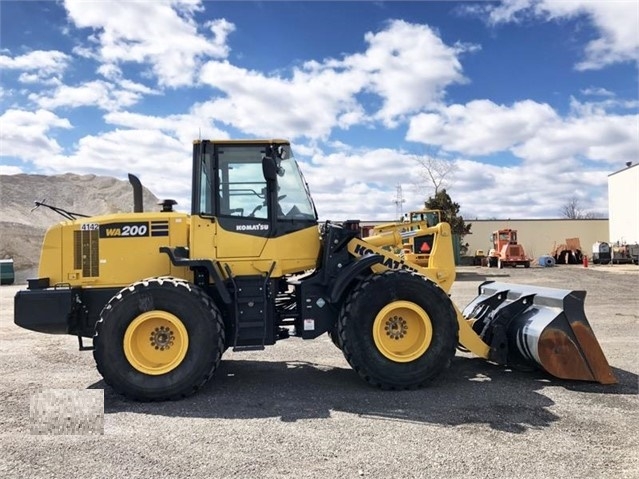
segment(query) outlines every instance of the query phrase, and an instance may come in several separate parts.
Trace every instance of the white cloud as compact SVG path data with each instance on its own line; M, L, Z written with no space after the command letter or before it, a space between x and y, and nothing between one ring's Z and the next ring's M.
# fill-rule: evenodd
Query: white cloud
M131 106L137 103L144 93L152 93L153 91L144 86L132 82L124 83L133 89L117 88L114 84L100 80L95 80L77 86L61 85L49 93L31 93L28 98L42 108L49 109L54 109L62 107L69 107L74 108L84 106L94 106L108 111L112 111Z
M79 174L90 173L125 178L127 173L134 173L139 177L143 184L161 198L172 198L178 200L180 210L189 210L191 182L191 144L182 142L169 135L153 129L133 129L121 130L117 129L103 134L85 136L78 142L76 150L71 155L57 155L35 159L34 163L43 173L71 172Z
M584 14L590 17L593 23L600 33L600 37L589 42L585 49L585 59L576 66L581 70L598 69L614 63L627 61L636 62L639 58L639 9L636 2L630 1L612 1L574 0L570 2L560 2L544 0L538 8L552 19L559 18L569 18Z
M171 115L159 117L139 114L128 112L112 112L107 114L103 117L106 123L122 127L138 130L159 130L177 139L185 145L189 145L198 137L214 139L221 139L229 137L228 133L213 126L213 118L200 116L195 114L187 114Z
M607 175L611 172L605 168L585 170L579 162L573 159L559 160L553 168L537 163L528 163L512 166L496 166L465 159L457 160L457 170L453 185L447 190L453 199L460 204L467 220L474 218L560 218L560 208L571 196L578 196L585 210L607 215Z
M354 96L361 87L364 81L363 75L358 72L349 72L339 73L330 69L310 73L297 69L291 79L267 76L261 73L240 68L225 62L209 62L203 67L200 77L201 81L222 90L227 96L195 106L194 112L205 117L216 117L219 121L233 126L249 134L264 136L281 136L281 131L286 131L291 138L302 136L311 137L326 137L340 120L345 127L363 116L361 106L356 103Z
M580 70L600 69L611 64L630 61L636 63L639 58L639 9L636 1L576 0L565 1L547 0L503 0L500 4L483 7L483 11L487 12L489 21L494 24L508 22L518 21L522 18L531 15L550 20L560 20L573 18L584 15L589 18L599 33L599 37L587 43L584 50L585 56L584 60L577 64L576 68Z
M0 164L0 174L3 175L14 175L24 173L23 169L17 166L9 165L4 165Z
M398 20L389 23L385 29L377 33L368 32L364 37L369 46L364 52L348 55L340 60L309 61L294 69L290 77L267 75L235 66L226 61L211 61L202 66L200 82L218 88L226 96L199 105L196 110L209 117L214 111L219 120L250 134L265 136L277 135L287 130L289 137L326 138L334 127L346 129L355 124L369 123L374 119L383 121L387 126L393 126L406 115L441 103L446 85L465 82L457 56L469 47L452 47L445 45L435 32L425 25L416 25ZM381 99L381 106L377 111L367 112L358 101L358 94L373 93Z
M406 193L413 190L415 194L411 196L405 205L405 210L420 208L429 191L425 188L416 188L416 172L417 162L414 155L406 152L386 148L370 150L361 150L347 149L333 153L326 153L319 149L313 147L313 156L301 162L301 168L308 183L321 219L339 219L358 218L364 220L392 219L395 214L395 188L397 184L403 184ZM294 145L294 151L299 155L301 149Z
M53 113L42 109L34 112L15 109L11 109L4 112L0 117L0 125L2 133L2 143L0 156L13 157L19 158L25 161L32 161L38 159L46 159L61 152L62 148L56 140L48 136L51 130L56 128L71 129L71 124L67 119L59 117Z
M395 187L402 184L406 200L404 211L419 208L431 190L417 184L418 168L414 154L390 148L360 150L330 137L335 128L348 129L354 125L394 127L408 121L407 140L438 146L451 157L461 155L449 187L454 200L460 202L464 212L481 217L537 217L558 215L560 205L576 191L587 209L605 210L606 177L610 166L638 156L639 117L621 110L637 108L637 102L622 100L603 88L591 87L580 93L598 101L582 102L572 99L570 113L564 118L548 105L528 99L504 106L488 100L475 100L464 104L444 105L447 86L466 82L459 56L478 47L446 44L432 27L390 20L381 30L364 34L364 47L336 58L310 60L291 70L268 74L230 64L228 38L235 26L224 19L213 20L199 29L194 18L203 5L196 1L158 2L157 9L140 2L66 2L69 17L76 27L92 29L89 44L75 47L75 54L99 62L97 79L74 85L57 84L47 92L32 92L29 98L43 109L33 112L11 110L2 116L2 154L30 161L42 172L100 173L123 178L126 172L136 173L158 196L177 198L183 210L189 206L191 182L191 141L197 137L228 138L225 124L247 136L282 136L296 140L294 147L322 218L375 220L392 219L395 214ZM162 94L147 80L133 81L124 77L129 61L150 70L160 86L179 87L200 81L200 90L185 93L198 95L208 86L215 88L210 100L179 110L179 114L155 116L126 111L147 95ZM103 133L84 133L71 153L64 152L54 137L54 128L72 128L69 122L46 109L95 105L105 111ZM507 2L501 21L510 21L523 12L554 18L567 18L570 12L590 12L594 9L554 11L533 8L529 1ZM522 159L517 165L499 166L474 161L471 156L503 153ZM15 67L24 82L40 81L37 70ZM68 65L69 57L60 59L47 78L55 81ZM0 56L0 62L13 65L31 64L22 59ZM363 104L373 96L375 107Z
M79 140L74 152L68 155L59 154L33 158L33 162L39 171L46 173L72 172L80 174L89 173L125 178L127 172L137 174L144 185L148 187L160 198L172 198L178 200L178 210L188 211L190 207L191 173L192 167L192 141L198 137L198 128L204 138L227 138L228 134L213 127L209 121L187 114L158 117L126 112L111 112L104 115L105 122L117 127L105 133L85 136Z
M78 143L76 151L72 155L64 157L58 156L52 160L43 162L42 166L56 167L60 171L73 166L83 168L100 169L112 172L119 170L123 171L127 167L137 171L167 171L167 165L171 165L171 174L184 170L185 162L190 172L190 161L187 156L190 145L186 145L171 137L156 130L148 129L135 129L121 130L117 129L100 135L91 135L83 137ZM85 160L91 158L90 166Z
M614 112L635 111L639 110L639 100L628 100L617 98L614 96L608 96L602 95L605 99L582 102L573 97L570 98L570 113L572 117L600 116L604 116L609 112Z
M96 72L106 78L106 79L114 81L118 79L122 78L122 71L117 65L113 64L104 63L99 66Z
M595 114L587 117L571 117L553 125L547 125L538 131L536 135L512 150L515 155L530 161L538 161L553 164L560 158L580 156L587 160L605 162L611 165L620 164L629 160L635 160L639 155L639 115L613 115Z
M343 62L332 62L336 67L344 66L356 71L365 72L368 83L365 88L379 95L383 100L383 105L376 116L392 127L397 117L420 110L438 103L444 96L444 88L452 84L465 82L458 56L465 48L459 46L455 48L445 44L435 31L426 25L411 24L401 20L396 20L389 23L387 29L377 33L368 32L365 36L368 47L365 53L352 55L345 58Z
M206 24L206 25L214 35L212 42L215 47L215 56L224 58L228 56L230 52L230 49L226 43L228 35L235 30L235 26L230 22L225 19L216 19Z
M475 156L508 151L525 160L535 162L554 163L562 159L581 156L588 160L612 163L635 159L639 154L638 127L639 115L607 114L603 105L574 104L574 114L562 119L550 106L529 100L515 103L511 106L497 105L487 100L474 100L465 105L451 105L436 113L422 114L412 118L407 135L408 140L441 146L445 150Z
M448 182L447 190L454 201L459 202L467 218L528 218L559 217L561 205L574 194L579 196L584 209L607 214L607 175L611 172L606 166L587 169L577 159L568 157L557 160L551 165L533 161L509 166L497 166L461 157L454 160L454 172ZM396 213L397 185L401 185L405 202L402 206L403 213L421 208L425 199L433 193L432 186L419 179L424 173L413 154L391 149L379 149L329 154L318 152L301 163L301 168L308 182L321 218L341 220L351 218L371 221L392 220Z
M455 151L470 155L483 155L505 150L534 136L545 123L558 121L558 117L550 106L529 100L514 103L511 107L496 104L488 100L474 100L465 105L456 104L445 107L436 113L422 113L411 118L406 138L412 141L440 146L447 151Z
M70 61L70 57L65 53L55 50L46 51L40 50L35 50L23 55L12 57L5 55L0 55L0 68L10 70L16 70L25 72L19 76L19 81L27 83L33 83L37 82L50 83L57 80L64 72Z
M614 93L604 88L600 87L591 87L580 90L582 94L588 96L597 96L610 97L614 97L615 95Z
M207 25L212 34L212 38L199 33L194 15L202 9L199 1L177 0L158 0L153 2L153 9L145 2L120 1L116 2L87 2L80 0L65 0L64 4L70 18L77 28L91 28L95 31L94 42L98 44L95 51L82 46L76 48L75 53L96 58L108 65L116 65L127 62L142 64L149 64L160 85L174 87L189 85L193 82L194 74L203 58L224 58L230 53L226 41L228 34L234 30L234 25L224 20L216 20Z
M56 77L48 77L44 76L40 73L30 73L24 72L19 75L18 80L20 83L27 84L32 84L55 85L60 85L61 81Z

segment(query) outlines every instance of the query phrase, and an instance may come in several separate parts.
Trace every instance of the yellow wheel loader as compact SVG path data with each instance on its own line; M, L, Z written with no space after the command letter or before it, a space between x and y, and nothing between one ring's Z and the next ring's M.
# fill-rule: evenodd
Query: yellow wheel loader
M441 211L432 209L423 209L418 211L412 211L406 215L406 220L400 223L393 223L378 225L372 229L373 234L378 234L395 229L400 228L402 232L402 242L393 246L400 250L400 257L409 262L416 265L428 268L430 255L434 236L431 234L424 234L417 231L437 225L441 222Z
M56 207L68 219L48 229L43 243L38 275L15 298L15 324L38 332L77 335L80 349L92 349L99 372L114 390L136 400L176 400L198 391L214 374L226 349L257 350L293 335L309 340L328 332L354 370L368 383L384 389L420 388L449 365L458 345L481 357L505 365L535 365L560 378L588 380L610 383L616 381L583 312L584 293L488 283L481 286L479 295L462 314L447 296L455 275L450 227L445 222L418 230L433 237L428 269L405 261L383 247L401 243L401 225L362 240L358 221L319 224L312 199L287 140L195 141L193 146L192 214L173 211L174 200L164 200L161 212L143 213L140 182L133 176L134 212L85 218ZM92 337L92 346L82 342Z

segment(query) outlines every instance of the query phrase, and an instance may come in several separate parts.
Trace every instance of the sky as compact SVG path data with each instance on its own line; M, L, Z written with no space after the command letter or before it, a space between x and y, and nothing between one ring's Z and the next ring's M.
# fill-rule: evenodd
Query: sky
M132 172L159 197L177 199L179 210L190 211L192 144L194 139L289 138L321 219L391 220L420 207L435 190L427 165L468 219L560 218L562 207L574 199L583 211L607 217L607 176L639 160L639 1L541 0L509 0L498 2L355 1L202 1L198 0L90 1L5 1L0 2L0 174L80 174L110 175L122 179Z

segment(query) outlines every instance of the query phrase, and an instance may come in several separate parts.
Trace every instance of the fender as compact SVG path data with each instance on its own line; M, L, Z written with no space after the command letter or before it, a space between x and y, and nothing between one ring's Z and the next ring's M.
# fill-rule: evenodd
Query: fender
M335 304L340 300L344 292L350 283L358 276L372 266L383 262L384 258L382 255L376 254L371 254L359 258L347 266L336 279L330 293L330 302Z
M184 250L180 248L172 248L163 246L159 248L159 252L168 255L173 265L189 267L192 269L198 267L203 267L214 280L215 289L223 302L227 305L232 305L232 298L226 286L224 285L222 277L219 271L219 263L206 259L190 259L181 255Z

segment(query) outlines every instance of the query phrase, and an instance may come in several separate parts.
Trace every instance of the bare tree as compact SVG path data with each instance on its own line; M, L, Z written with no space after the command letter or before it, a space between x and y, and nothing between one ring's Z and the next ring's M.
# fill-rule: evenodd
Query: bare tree
M579 200L576 196L572 196L561 206L560 211L563 217L569 219L581 219L583 216L583 211Z
M419 174L422 183L434 189L433 197L435 196L443 189L447 187L456 167L455 163L449 160L440 158L434 155L427 154L425 155L415 155L414 158L421 168Z
M596 212L588 211L584 210L579 199L575 196L571 196L561 207L560 210L562 217L569 219L592 219L601 218L606 216Z

